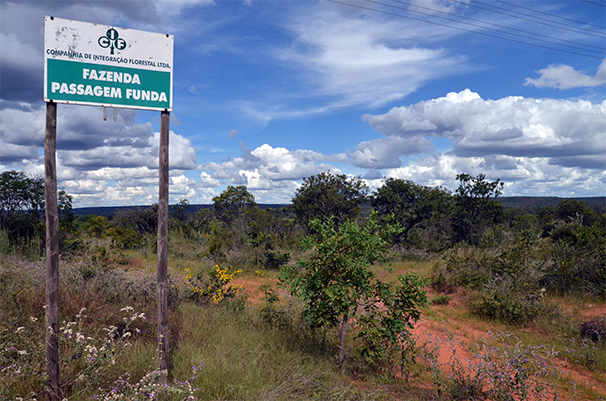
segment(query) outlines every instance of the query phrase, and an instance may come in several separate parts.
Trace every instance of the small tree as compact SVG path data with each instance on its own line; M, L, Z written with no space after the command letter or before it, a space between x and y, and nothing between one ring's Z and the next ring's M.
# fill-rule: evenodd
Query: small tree
M389 216L393 216L394 222L405 228L402 236L404 240L413 229L427 224L435 217L446 212L451 207L451 195L449 191L440 187L434 188L422 186L408 180L393 178L388 178L380 188L375 191L371 197L371 203L381 217Z
M485 174L480 174L476 177L464 173L457 175L456 179L459 181L459 186L455 193L455 212L453 216L452 224L455 235L455 240L469 243L473 242L479 238L486 228L487 223L494 223L503 214L503 206L495 199L502 194L503 184L498 178L496 181L487 181Z
M302 186L297 189L295 196L292 200L293 210L297 217L298 222L302 225L308 227L310 220L332 217L337 225L344 223L348 219L354 219L361 211L361 205L367 200L368 187L360 177L350 178L343 174L333 174L329 172L324 172L305 178Z
M174 218L178 220L179 221L184 222L186 219L188 211L191 207L190 202L186 199L181 199L179 202L172 207L173 213Z
M257 206L254 197L247 189L247 187L242 185L243 186L228 186L226 190L219 195L213 198L214 210L215 215L220 219L228 223L235 219L240 211L252 207Z
M43 240L45 233L44 227L45 197L44 181L40 178L31 178L22 172L13 170L0 173L0 230L6 230L11 241L21 241L25 239L31 239L37 236ZM72 196L60 189L57 196L62 236L73 229Z
M426 300L424 290L418 284L413 291L396 289L391 283L380 282L369 269L370 265L377 261L384 261L389 239L400 229L391 225L381 229L377 222L376 213L373 213L362 227L349 220L335 228L334 217L322 220L311 220L312 234L304 238L301 244L304 250L313 250L309 258L299 260L295 266L285 266L280 273L281 281L290 287L291 293L302 301L304 305L303 316L312 328L331 326L337 330L339 339L338 356L339 369L342 369L356 340L363 339L367 344L373 344L380 348L390 342L397 342L401 335L420 315L418 309ZM381 304L394 308L392 313L385 315ZM346 345L347 335L353 330L355 332L349 346ZM393 324L393 318L409 323L400 325Z
M45 197L43 180L28 177L22 172L12 170L0 173L0 229L6 230L8 235L11 240L23 239L26 238L30 239L44 232L42 218L44 211Z

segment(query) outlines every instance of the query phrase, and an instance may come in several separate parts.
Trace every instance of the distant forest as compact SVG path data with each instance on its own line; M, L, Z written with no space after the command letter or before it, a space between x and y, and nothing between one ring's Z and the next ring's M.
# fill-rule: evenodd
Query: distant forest
M568 199L586 202L592 208L599 214L606 213L606 196L598 197L575 197L571 198L551 197L514 196L512 197L499 197L497 200L502 204L505 209L521 209L525 211L530 211L538 207L548 206L553 207L563 200ZM136 205L132 206L121 206L93 207L73 208L73 214L81 216L91 215L104 216L111 216L117 211L130 209L138 207L147 207L151 205ZM203 209L212 208L213 204L192 204L187 212L194 214ZM257 204L262 209L275 209L291 207L291 204ZM364 209L372 207L368 201L363 207ZM172 213L172 205L168 207Z

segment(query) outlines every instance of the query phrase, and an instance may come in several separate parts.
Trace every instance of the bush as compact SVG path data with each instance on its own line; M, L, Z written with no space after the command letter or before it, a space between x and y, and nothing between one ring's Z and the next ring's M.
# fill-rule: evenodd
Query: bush
M422 355L434 377L434 381L436 385L437 399L466 401L474 400L514 401L519 400L546 400L558 398L557 381L557 368L554 364L554 360L559 354L555 349L544 346L524 345L518 338L507 332L489 332L489 341L483 340L478 344L468 345L450 335L445 338L429 339L421 345ZM452 351L451 359L445 363L440 363L437 358L441 350ZM472 355L470 359L461 358L459 354L461 349Z
M573 294L592 295L602 299L606 299L606 226L599 223L594 223L590 226L579 225L579 221L573 219L568 222L560 222L553 231L552 242L548 250L549 263L541 284L551 291L561 294ZM555 234L564 231L568 234L555 237Z
M108 237L111 237L113 245L118 248L125 249L134 248L141 242L141 238L138 236L136 231L127 227L123 227L118 226L114 227L111 227L106 230L105 233Z
M447 305L450 303L451 299L451 297L445 294L441 294L431 299L430 303L432 304L430 305Z
M482 289L473 293L470 302L470 306L473 313L486 318L500 320L512 324L523 324L533 320L540 314L542 305L540 302L543 297L544 290L534 293L528 294L520 290L514 281L507 277L496 276L489 281Z
M217 264L209 271L200 271L194 276L189 268L185 268L186 275L184 280L190 291L190 296L198 302L206 303L211 301L216 304L220 304L226 300L233 300L241 293L242 287L238 285L231 284L234 277L242 272L241 270L236 270L230 273L228 268L220 268Z
M580 328L580 333L582 337L591 339L592 341L606 345L606 317L599 317L588 320L581 323Z
M441 264L437 264L433 267L431 277L431 286L441 292L452 292L455 288L460 286L473 289L479 288L487 283L492 275L492 266L494 266L496 257L491 253L479 249L475 247L457 247L446 252L445 257L445 262Z

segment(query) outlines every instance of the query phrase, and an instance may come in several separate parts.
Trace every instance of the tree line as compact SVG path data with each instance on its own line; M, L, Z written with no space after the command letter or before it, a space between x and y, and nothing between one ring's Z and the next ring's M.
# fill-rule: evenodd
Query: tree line
M457 244L478 245L487 240L486 233L493 228L511 229L531 226L544 237L551 236L555 238L562 235L557 223L578 218L585 227L604 220L604 215L596 212L585 202L564 199L554 207L538 207L530 211L514 208L506 210L498 200L503 188L503 182L487 180L484 174L474 176L464 173L457 175L458 187L454 193L443 187L430 187L417 184L409 180L390 178L385 179L382 186L371 192L367 184L359 177L349 177L343 174L323 172L305 178L292 199L291 205L277 209L260 209L246 186L231 186L214 198L212 207L194 214L188 213L191 206L188 200L183 199L173 206L170 221L171 231L195 237L203 233L209 237L208 254L221 258L230 249L240 246L248 246L257 249L257 254L268 253L265 263L270 267L286 258L270 251L282 248L283 253L311 230L309 224L312 220L332 218L337 227L349 220L361 222L364 217L363 206L371 205L382 225L393 224L403 228L393 239L398 246L440 252ZM133 248L152 243L157 230L157 205L118 210L109 218L98 216L75 217L72 211L72 196L61 190L58 194L63 247L78 246L79 231L98 237L105 236L113 237L116 247ZM18 246L26 241L44 241L44 184L42 178L31 178L21 172L7 171L0 174L0 229L7 243Z

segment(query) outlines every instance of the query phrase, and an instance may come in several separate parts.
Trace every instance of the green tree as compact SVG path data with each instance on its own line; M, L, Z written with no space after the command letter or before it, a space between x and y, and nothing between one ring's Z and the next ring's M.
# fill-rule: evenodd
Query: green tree
M389 244L389 240L400 228L389 225L383 228L378 225L376 213L373 213L361 227L348 219L336 228L333 216L323 220L311 220L312 233L301 241L302 250L314 250L308 258L298 260L295 266L283 266L280 275L282 283L290 287L290 292L304 303L303 317L312 328L331 326L337 329L339 339L338 354L339 369L342 369L356 340L362 340L378 347L386 341L397 341L409 325L405 324L395 325L394 318L408 323L419 318L418 307L426 300L424 290L418 286L412 291L401 291L389 283L380 282L369 269L372 263L385 260L385 253ZM395 308L395 314L385 314L382 304ZM355 331L350 341L350 345L345 344L350 331Z
M457 175L456 179L460 182L455 194L455 211L452 221L452 226L456 241L462 241L468 243L477 242L481 235L486 229L488 224L496 222L503 212L503 207L496 199L502 193L503 183L498 179L495 181L487 181L485 174L480 174L476 177L465 173Z
M309 227L309 222L315 219L333 217L336 224L343 224L346 220L355 218L361 211L361 205L366 201L369 188L360 177L350 178L343 174L333 174L329 172L323 172L303 179L303 184L297 190L295 196L292 200L293 210L297 217L298 222L305 227Z
M451 196L449 191L441 187L434 188L418 185L411 181L394 178L388 178L381 187L376 190L371 197L371 202L374 208L379 214L379 216L384 218L391 215L395 223L403 227L404 231L400 236L404 241L414 228L426 225L434 218L448 211L451 206Z
M106 217L102 216L90 216L86 222L85 229L94 236L99 237L103 236L108 228L110 228L110 222Z
M158 224L158 204L155 204L148 207L139 207L122 209L115 212L113 220L115 225L126 228L127 227L135 230L140 235L144 237L151 235L154 236L157 234Z
M213 198L213 210L217 218L229 223L236 218L240 211L244 211L249 208L257 206L253 195L248 191L246 186L230 186L219 195Z
M582 224L588 226L592 224L595 220L594 212L592 208L586 202L572 199L564 199L556 205L557 217L563 220L568 220L577 218L582 219Z
M43 180L28 177L22 172L12 170L0 173L0 229L6 230L10 239L15 240L21 238L31 238L43 231L42 218L44 211L45 193Z
M23 239L31 239L37 236L44 240L45 232L44 226L45 206L45 192L44 181L40 178L31 178L22 172L13 170L0 173L0 230L5 230L12 241ZM60 189L57 197L60 216L60 222L63 234L73 229L72 196Z
M173 213L174 218L182 222L186 220L187 215L187 211L192 207L187 199L181 199L179 202L172 207Z

